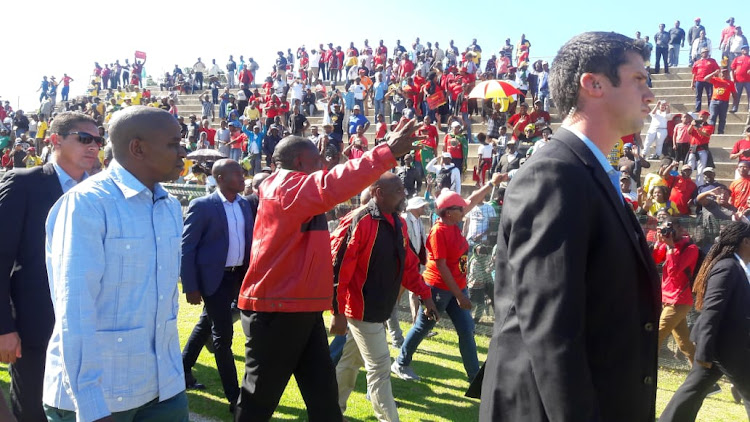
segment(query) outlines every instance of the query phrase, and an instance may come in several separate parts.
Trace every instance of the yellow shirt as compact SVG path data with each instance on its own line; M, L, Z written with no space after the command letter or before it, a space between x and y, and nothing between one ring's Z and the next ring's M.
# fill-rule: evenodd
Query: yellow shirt
M667 210L670 216L676 216L681 215L676 205L673 201L667 201L667 203L663 203L653 202L651 206L648 211L648 215L652 216L656 216L657 212L663 208L667 208L667 205L669 205L668 210Z
M44 139L48 128L48 125L46 121L43 120L38 123L36 138L37 139Z
M656 173L650 173L645 176L643 185L643 189L646 194L650 194L651 190L654 186L666 186L666 183L663 178Z
M26 163L26 167L29 168L37 166L41 166L43 164L41 158L38 156L33 156L29 155L24 159Z
M133 105L139 105L141 104L142 94L141 92L136 92L138 93L133 93L131 94L132 102Z
M253 120L258 120L260 117L260 112L258 108L252 109L251 107L247 107L244 112L246 119Z

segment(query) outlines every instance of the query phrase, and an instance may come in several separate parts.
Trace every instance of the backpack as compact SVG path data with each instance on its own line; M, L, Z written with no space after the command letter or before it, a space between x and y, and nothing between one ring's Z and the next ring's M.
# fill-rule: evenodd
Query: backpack
M444 188L451 189L452 185L452 171L453 167L448 168L442 167L438 172L436 176L436 183L438 190L438 192Z

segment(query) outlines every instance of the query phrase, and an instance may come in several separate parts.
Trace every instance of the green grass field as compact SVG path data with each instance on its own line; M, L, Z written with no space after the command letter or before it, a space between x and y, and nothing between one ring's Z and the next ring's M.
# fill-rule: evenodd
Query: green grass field
M465 398L463 394L468 385L459 355L457 335L451 330L437 329L439 335L423 342L414 358L413 367L422 378L420 382L407 382L392 376L393 391L399 406L399 414L402 421L476 421L478 417L479 400ZM208 388L203 392L188 392L191 412L218 421L231 421L212 354L204 350L194 370L195 377ZM698 418L699 421L719 421L734 422L746 420L743 406L733 403L729 390L729 385L721 380L722 392L706 399ZM295 383L292 379L274 416L274 420L302 420L306 418L304 403ZM370 404L365 398L365 374L361 371L355 391L350 398L345 416L350 421L376 421ZM685 373L662 369L659 373L657 403L657 416L662 411L673 394L685 378ZM182 342L186 341L200 313L201 307L188 305L182 296L179 321L180 338ZM235 336L233 348L240 379L244 370L244 337L238 321L235 326ZM490 338L477 335L477 342L480 362L485 360ZM7 396L9 377L4 365L0 373L0 385ZM408 330L409 324L401 322L402 329ZM391 349L394 359L398 350Z

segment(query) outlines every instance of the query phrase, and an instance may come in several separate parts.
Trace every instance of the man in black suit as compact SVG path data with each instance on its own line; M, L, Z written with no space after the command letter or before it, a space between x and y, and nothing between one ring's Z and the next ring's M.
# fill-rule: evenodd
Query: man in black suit
M532 156L513 178L506 191L497 250L497 278L495 286L495 324L482 386L481 421L602 421L653 422L655 413L657 362L657 335L661 301L659 279L639 225L620 194L616 172L605 157L620 137L640 131L654 96L646 84L648 77L644 65L645 54L638 42L617 33L592 32L575 36L560 49L551 70L549 83L557 106L568 117L545 148Z
M233 334L232 302L237 300L242 279L248 268L254 220L250 205L241 195L244 189L243 169L235 160L223 159L213 164L212 173L219 188L211 195L195 199L190 203L184 226L182 245L181 279L188 303L199 305L202 297L205 304L202 314L183 350L183 360L187 388L203 388L193 377L192 368L210 335L213 341L214 355L224 391L233 412L239 392L239 387L234 357L231 349Z
M11 386L10 395L12 410L17 419L23 421L47 421L42 405L42 397L46 350L54 322L54 314L49 291L45 262L45 223L48 212L60 196L85 178L96 162L101 141L96 123L90 116L74 112L63 112L55 118L50 128L50 139L55 148L52 162L40 167L17 169L7 173L0 184L0 221L4 221L3 240L0 245L0 362L10 363Z

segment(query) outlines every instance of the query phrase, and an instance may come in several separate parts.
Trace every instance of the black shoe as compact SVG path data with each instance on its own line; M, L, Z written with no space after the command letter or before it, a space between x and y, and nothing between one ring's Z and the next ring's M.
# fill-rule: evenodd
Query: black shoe
M235 413L236 405L236 401L234 401L229 403L229 411L232 415L233 414Z
M191 382L186 381L186 390L205 390L206 386L202 384L197 382L198 381L194 379L190 381Z
M730 390L733 398L736 404L738 404L742 403L742 397L738 389L733 385L732 385Z
M718 384L715 383L706 394L706 397L720 393L722 391Z

